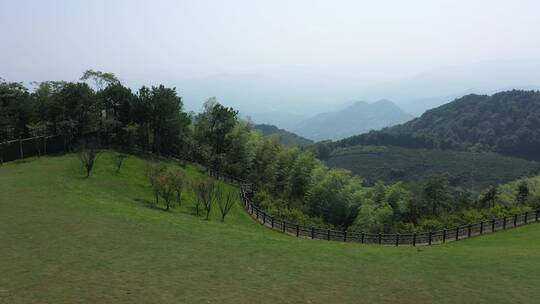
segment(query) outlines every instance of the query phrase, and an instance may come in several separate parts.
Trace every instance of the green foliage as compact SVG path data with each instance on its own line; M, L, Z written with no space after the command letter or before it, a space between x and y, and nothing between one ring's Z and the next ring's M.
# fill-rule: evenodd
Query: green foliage
M427 200L431 206L431 214L435 216L437 215L443 210L448 208L448 205L451 199L448 183L446 176L438 175L430 178L427 182L424 189L424 193Z

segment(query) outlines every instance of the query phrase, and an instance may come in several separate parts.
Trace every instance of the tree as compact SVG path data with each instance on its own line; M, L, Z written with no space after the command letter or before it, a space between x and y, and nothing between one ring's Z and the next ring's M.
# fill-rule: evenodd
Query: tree
M169 210L173 203L172 200L173 193L175 190L175 186L173 183L173 179L172 179L170 174L164 172L160 174L159 174L156 179L156 187L160 196L164 199L166 208L166 211L170 211Z
M299 199L303 198L307 191L309 184L311 180L311 174L317 163L312 153L310 152L302 152L296 159L292 165L289 174L288 182L287 187L287 191L289 198L294 199Z
M182 189L184 185L185 181L185 176L184 172L178 169L171 172L170 171L169 177L171 185L171 186L176 194L176 201L179 207L180 205L181 207L181 199Z
M143 147L156 153L169 152L175 147L185 142L185 137L189 132L190 118L186 113L182 111L182 102L181 98L177 96L175 88L168 88L161 85L153 88L142 87L139 92L134 104L134 122L140 125Z
M212 97L207 100L204 105L204 111L196 117L195 132L197 138L200 142L209 144L212 150L212 155L215 159L216 156L225 152L227 140L226 135L232 131L237 122L238 111L231 108L228 108L220 104L215 97ZM212 165L219 165L217 162Z
M437 215L441 208L447 207L447 205L451 199L447 177L443 175L437 175L431 177L426 184L424 188L424 193L427 200L431 205L431 215Z
M224 222L226 216L235 204L237 195L233 193L230 191L228 191L225 196L226 197L221 197L221 195L219 195L218 200L217 199L219 209L221 214L221 221Z
M480 201L481 207L488 207L492 208L495 207L497 199L499 194L499 190L497 186L493 186L488 189L481 198Z
M149 180L151 185L151 187L155 197L155 204L157 205L159 202L160 185L158 183L158 179L167 169L167 168L164 164L150 161L148 161L145 166L145 173Z
M97 91L101 91L108 85L115 84L119 84L120 82L116 76L112 73L107 73L99 71L95 71L91 69L85 71L80 79L80 80L85 81L93 80L96 90Z
M116 168L116 173L119 173L124 161L128 156L128 155L120 153L116 153L113 157L113 159L115 163L117 170Z
M208 220L214 202L217 198L221 196L221 191L213 182L208 181L198 184L198 192L200 200L206 213L206 220Z
M345 230L353 223L358 211L357 207L353 201L354 192L358 191L360 187L359 180L354 177L347 171L340 169L327 169L319 167L313 170L314 171L311 183L307 191L305 204L308 214L313 217L321 217L325 222ZM352 183L357 183L358 187L351 186Z
M78 153L79 160L80 160L83 166L86 170L87 176L86 174L87 179L90 175L92 171L100 151L97 149L92 145L83 145L80 149Z
M530 192L529 187L526 181L524 180L522 180L517 186L517 190L516 194L515 199L517 203L522 205L526 203L528 199Z

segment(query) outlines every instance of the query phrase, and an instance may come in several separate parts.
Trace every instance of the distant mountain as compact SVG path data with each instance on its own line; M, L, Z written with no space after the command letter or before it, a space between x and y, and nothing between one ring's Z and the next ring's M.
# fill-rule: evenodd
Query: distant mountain
M405 122L413 118L410 114L406 113L389 100L381 100L373 103L369 103L361 101L352 104L336 112L329 112L320 114L301 122L299 126L292 130L300 135L314 140L339 139L347 137L352 135L359 134Z
M398 78L389 76L391 80L377 84L368 84L356 78L337 75L306 68L297 67L241 74L220 74L194 79L175 79L172 75L165 84L177 87L188 110L198 111L206 98L216 96L224 105L231 106L252 117L254 121L273 124L289 130L298 121L295 116L284 116L275 122L272 117L263 121L259 120L254 113L274 112L295 114L309 117L322 112L337 111L335 100L375 100L386 99L391 100L403 110L415 116L419 116L425 111L439 106L461 96L475 92L481 94L492 94L499 91L514 89L540 89L540 58L519 60L493 60L427 70L419 74ZM137 79L126 79L128 84L133 84L133 88L152 79L161 81L164 77L153 75L144 75Z
M540 59L536 59L483 61L469 64L452 66L429 70L414 76L366 87L359 87L354 96L360 96L365 99L372 100L385 98L392 100L403 110L416 116L423 114L426 110L433 109L454 99L474 92L478 94L493 94L497 92L515 89L528 90L538 90L540 86Z
M243 116L247 118L260 124L272 125L289 130L293 129L301 122L310 117L309 116L291 113L287 112L273 111L267 111L265 112L255 112L246 114L242 113L242 117Z
M336 143L337 146L372 145L389 145L413 148L430 148L497 152L509 155L540 161L540 91L529 91L513 90L490 95L467 95L442 106L425 112L421 117L400 125L344 139Z
M302 147L310 145L314 143L313 141L297 135L293 133L279 128L273 125L263 124L256 124L253 128L260 130L264 136L279 135L281 136L281 140L282 144L292 146L297 146Z

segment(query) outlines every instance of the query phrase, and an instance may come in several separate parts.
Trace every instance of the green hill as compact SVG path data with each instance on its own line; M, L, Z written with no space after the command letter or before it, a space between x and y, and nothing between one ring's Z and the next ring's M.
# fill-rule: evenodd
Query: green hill
M540 295L537 287L540 283L540 225L532 225L478 238L432 247L388 247L298 239L267 229L256 223L237 205L223 224L215 213L208 222L193 214L193 194L187 193L182 207L168 212L147 206L152 197L144 172L144 160L134 156L127 159L120 173L116 175L110 154L102 154L92 175L87 180L75 155L45 157L3 164L0 169L0 303L328 303L471 303L536 303ZM185 171L195 181L204 177L195 166L188 165Z
M436 174L448 174L449 182L454 186L460 186L469 188L473 185L476 189L508 182L521 177L538 174L540 167L539 163L492 153L475 153L444 150L414 149L386 146L354 146L345 148L339 148L333 151L326 163L330 166L348 169L371 183L381 179L386 182L409 181L422 181Z
M427 111L420 117L403 124L385 129L351 137L336 143L340 147L359 145L386 145L414 148L434 148L460 150L489 151L534 160L540 160L540 96L540 91L524 91L515 90L498 93L490 96L473 94L462 97L440 107Z
M263 124L254 124L254 129L260 130L263 134L265 136L279 135L281 138L281 143L285 145L291 146L295 146L304 147L310 145L314 143L312 140L305 138L296 134L283 129L281 129L273 125Z

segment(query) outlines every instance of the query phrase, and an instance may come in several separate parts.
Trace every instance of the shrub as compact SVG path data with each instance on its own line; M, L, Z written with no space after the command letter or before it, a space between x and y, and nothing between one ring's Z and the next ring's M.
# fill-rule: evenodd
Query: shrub
M86 170L87 175L85 177L89 177L92 171L100 151L95 148L96 147L90 146L82 146L79 151L78 154L79 159Z

